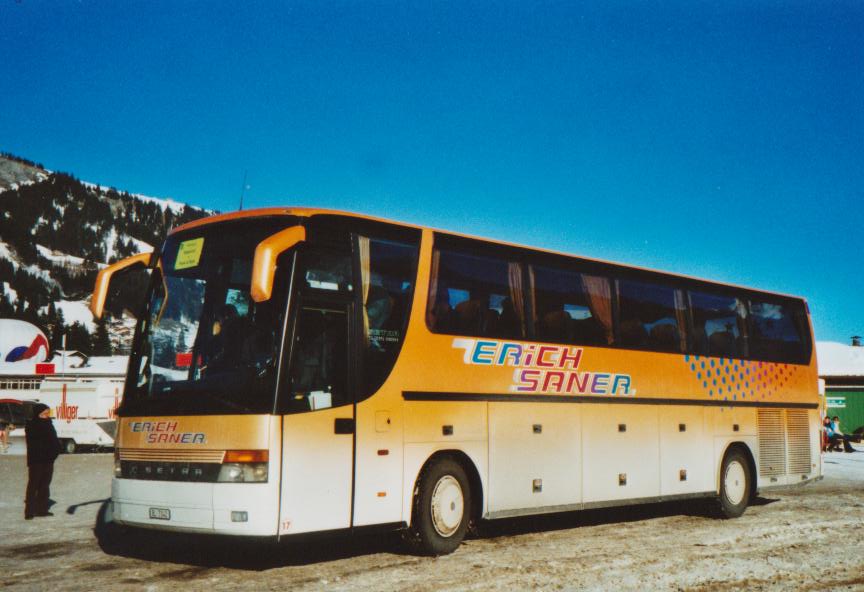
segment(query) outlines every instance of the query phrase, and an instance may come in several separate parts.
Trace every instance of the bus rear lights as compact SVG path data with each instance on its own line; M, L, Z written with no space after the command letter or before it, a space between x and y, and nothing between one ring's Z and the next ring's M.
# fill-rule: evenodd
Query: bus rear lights
M248 512L244 511L231 511L231 522L248 522Z

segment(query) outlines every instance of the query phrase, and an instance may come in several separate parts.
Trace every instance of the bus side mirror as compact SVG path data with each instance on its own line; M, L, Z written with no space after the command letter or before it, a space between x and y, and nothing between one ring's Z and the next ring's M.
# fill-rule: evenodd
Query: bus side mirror
M277 258L281 254L306 239L305 227L299 226L293 226L276 233L261 241L255 250L250 291L252 298L255 302L264 302L271 298Z
M110 265L98 272L90 305L90 309L95 319L99 319L102 317L110 283L113 275L118 272L137 265L149 266L152 253L143 253L122 260Z

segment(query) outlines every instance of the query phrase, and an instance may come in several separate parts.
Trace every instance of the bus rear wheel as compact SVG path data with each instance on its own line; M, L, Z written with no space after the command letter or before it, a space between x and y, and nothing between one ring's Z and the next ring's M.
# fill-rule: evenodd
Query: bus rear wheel
M471 495L469 481L464 468L452 458L440 458L435 460L422 471L415 488L412 522L407 534L407 540L415 550L425 554L437 556L451 553L459 546L465 535L470 521Z
M720 473L720 486L718 499L720 515L726 518L736 518L742 515L746 509L750 499L752 486L751 482L750 463L746 455L738 449L731 449L724 457Z

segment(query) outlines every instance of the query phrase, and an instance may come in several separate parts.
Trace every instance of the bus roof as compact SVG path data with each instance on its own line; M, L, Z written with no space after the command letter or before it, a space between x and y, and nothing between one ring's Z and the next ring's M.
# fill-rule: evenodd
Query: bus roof
M293 216L305 218L321 215L342 216L395 225L407 228L426 229L454 236L471 239L513 248L522 249L564 257L572 257L599 264L627 268L639 271L662 274L667 276L744 290L806 301L803 297L687 275L580 255L524 245L472 235L402 222L346 211L301 206L297 207L279 207L259 208L215 215L193 221L171 229L169 235L201 226L248 218L275 216Z

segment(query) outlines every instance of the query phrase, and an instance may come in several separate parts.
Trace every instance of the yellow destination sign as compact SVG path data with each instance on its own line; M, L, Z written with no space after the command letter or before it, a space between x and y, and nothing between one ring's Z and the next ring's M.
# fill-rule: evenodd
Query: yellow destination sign
M174 269L179 270L196 267L199 263L203 248L204 237L184 241L180 244L175 262Z

